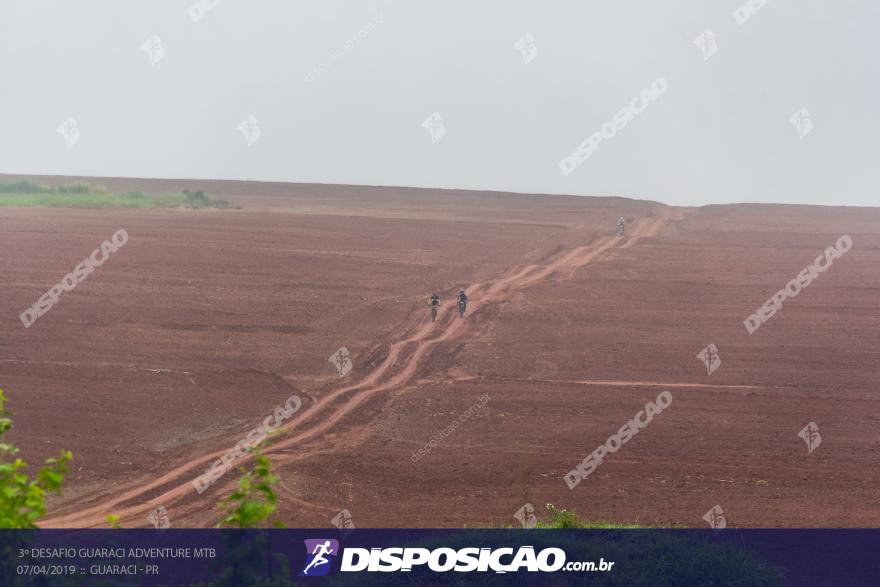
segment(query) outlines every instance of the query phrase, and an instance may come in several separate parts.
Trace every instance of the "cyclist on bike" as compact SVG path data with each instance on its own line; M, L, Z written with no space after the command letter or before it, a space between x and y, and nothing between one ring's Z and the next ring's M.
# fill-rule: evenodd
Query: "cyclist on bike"
M458 306L460 315L460 317L463 317L467 306L468 298L464 290L465 289L461 289L457 297Z
M437 309L440 304L440 298L436 293L432 293L430 299L429 303L431 307L432 322L436 320L437 313Z
M618 232L619 236L624 236L625 226L625 218L622 216L618 218L617 224Z

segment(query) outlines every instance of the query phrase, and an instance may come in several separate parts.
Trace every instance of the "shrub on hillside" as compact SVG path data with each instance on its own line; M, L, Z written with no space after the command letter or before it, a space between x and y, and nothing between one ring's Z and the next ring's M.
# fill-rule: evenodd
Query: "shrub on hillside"
M0 389L0 497L0 528L36 528L36 521L45 514L45 497L48 492L60 493L62 481L67 470L66 463L73 457L69 451L61 451L60 457L47 459L44 466L38 472L36 478L32 479L24 471L28 464L17 457L18 449L12 445L3 441L2 436L12 428L12 422L5 408L6 397Z

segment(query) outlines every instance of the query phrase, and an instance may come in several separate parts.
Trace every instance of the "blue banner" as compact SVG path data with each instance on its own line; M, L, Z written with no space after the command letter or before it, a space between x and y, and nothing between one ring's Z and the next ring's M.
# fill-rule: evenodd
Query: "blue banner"
M409 530L335 529L236 530L134 529L130 530L0 530L0 586L61 585L194 585L209 586L364 585L627 585L670 586L877 585L880 566L880 530L752 530L628 529L624 530L414 529Z

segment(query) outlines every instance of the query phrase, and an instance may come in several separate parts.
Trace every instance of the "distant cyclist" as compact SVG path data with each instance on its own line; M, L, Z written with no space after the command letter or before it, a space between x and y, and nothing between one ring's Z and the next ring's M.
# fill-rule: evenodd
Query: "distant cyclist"
M466 310L468 298L464 290L465 289L461 289L457 297L458 306L460 317L464 317L463 316Z
M622 216L618 218L617 225L617 231L619 236L624 236L625 228L625 218Z
M430 300L432 322L436 321L437 311L440 304L440 298L436 293L432 293Z

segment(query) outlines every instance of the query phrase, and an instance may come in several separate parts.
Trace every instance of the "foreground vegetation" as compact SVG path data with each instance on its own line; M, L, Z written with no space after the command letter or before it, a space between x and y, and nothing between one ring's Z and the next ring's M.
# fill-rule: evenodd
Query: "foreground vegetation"
M66 184L53 187L24 180L13 182L0 182L0 206L59 207L94 208L114 207L137 208L219 208L223 209L237 207L224 200L207 196L201 191L186 191L174 193L145 193L138 191L114 193L103 186L82 182Z
M47 459L44 466L38 471L36 477L32 478L26 473L27 463L17 456L18 449L3 440L3 436L12 428L12 422L5 408L6 397L0 388L0 528L29 529L36 528L38 519L45 515L45 496L51 492L60 493L62 481L67 469L65 464L73 457L69 451L62 451L58 458Z
M575 512L557 508L552 504L547 503L545 507L550 514L550 520L545 522L539 520L535 527L540 528L573 529L629 529L640 528L641 526L633 524L620 524L604 521L590 521L580 518Z

